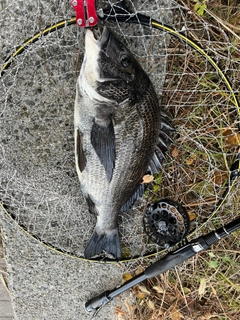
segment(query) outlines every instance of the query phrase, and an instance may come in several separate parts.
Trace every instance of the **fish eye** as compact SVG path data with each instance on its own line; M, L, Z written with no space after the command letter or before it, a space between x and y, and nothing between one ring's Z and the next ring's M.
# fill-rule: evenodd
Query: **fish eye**
M131 63L131 59L129 55L125 54L122 54L120 57L122 66L124 67L128 67Z

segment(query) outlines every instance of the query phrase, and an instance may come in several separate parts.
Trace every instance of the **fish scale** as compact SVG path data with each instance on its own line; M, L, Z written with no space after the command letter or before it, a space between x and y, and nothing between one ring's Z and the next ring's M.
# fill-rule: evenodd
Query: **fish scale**
M91 30L87 29L85 40L85 54L77 84L74 116L75 134L75 144L76 166L81 188L89 207L89 211L97 216L97 222L93 234L86 247L84 254L87 259L107 253L118 260L121 256L120 242L118 231L118 215L120 211L127 210L144 191L144 186L140 184L144 175L147 171L152 172L160 168L166 150L171 140L169 135L172 128L163 110L159 107L157 95L152 84L147 75L132 54L115 36L108 28L104 27L100 40L95 39ZM162 136L163 144L159 138L159 134L162 130L166 137ZM155 155L154 150L158 150Z

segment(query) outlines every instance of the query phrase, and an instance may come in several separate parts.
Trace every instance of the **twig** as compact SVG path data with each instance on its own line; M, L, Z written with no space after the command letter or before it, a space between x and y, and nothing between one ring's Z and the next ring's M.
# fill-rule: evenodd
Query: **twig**
M206 12L211 16L220 24L228 31L238 39L240 40L240 36L239 36L231 29L234 29L240 31L240 27L237 27L231 24L226 21L224 21L208 9L206 7L205 12Z

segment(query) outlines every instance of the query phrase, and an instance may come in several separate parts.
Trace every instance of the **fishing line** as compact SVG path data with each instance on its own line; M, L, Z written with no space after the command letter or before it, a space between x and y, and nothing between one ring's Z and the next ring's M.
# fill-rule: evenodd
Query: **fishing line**
M159 30L164 31L170 34L189 45L194 49L199 52L200 55L205 58L216 71L225 84L232 98L232 102L235 107L238 121L238 130L240 133L240 107L235 93L228 79L222 70L208 54L195 42L184 35L183 31L179 32L172 28L148 17L143 15L136 15L126 19L125 15L113 18L109 14L105 14L102 18L104 20L112 20L130 23L136 23L152 27ZM13 52L10 56L6 58L4 63L1 68L1 78L5 72L15 60L23 51L28 49L31 45L43 37L59 29L72 25L76 23L76 18L74 17L67 20L62 20L51 26L46 27L43 31L37 33L32 37L28 39ZM205 221L194 231L187 236L187 239L190 239L194 233L202 229L219 210L230 194L240 173L240 152L239 149L236 159L229 170L229 179L223 183L224 189L221 198L210 213L206 221ZM0 202L0 205L8 218L13 222L26 234L40 244L53 251L71 258L92 262L105 263L119 263L115 261L107 259L93 259L89 260L72 254L57 248L46 242L28 231L26 227L17 222L15 216L8 211L7 207L4 207L4 204ZM122 262L136 261L140 259L153 257L160 253L162 253L167 250L162 250L158 252L148 253L141 256L128 258L119 260L119 262Z

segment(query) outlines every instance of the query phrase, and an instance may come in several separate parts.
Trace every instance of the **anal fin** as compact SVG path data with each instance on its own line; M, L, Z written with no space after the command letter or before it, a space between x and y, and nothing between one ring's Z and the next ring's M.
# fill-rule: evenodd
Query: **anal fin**
M129 210L133 205L136 200L142 197L145 191L146 187L146 185L144 184L140 184L138 188L135 192L123 206L121 207L120 212L123 212Z

